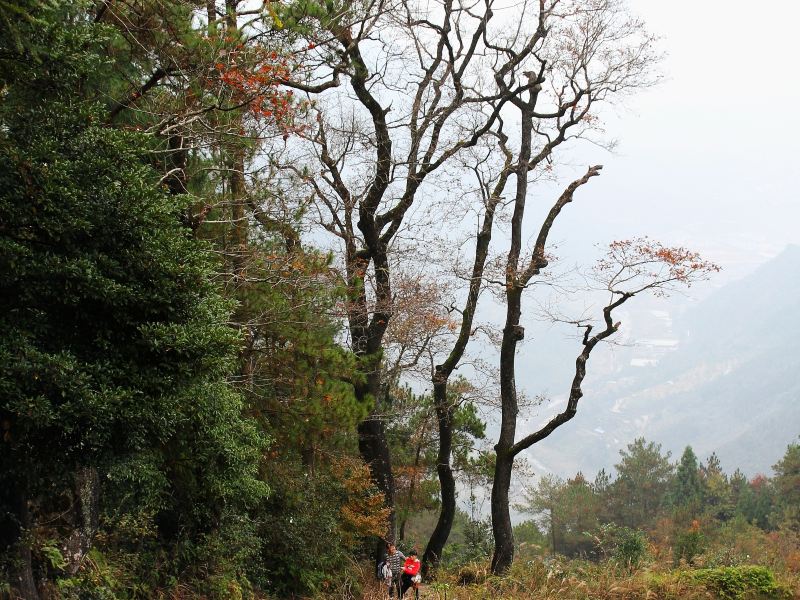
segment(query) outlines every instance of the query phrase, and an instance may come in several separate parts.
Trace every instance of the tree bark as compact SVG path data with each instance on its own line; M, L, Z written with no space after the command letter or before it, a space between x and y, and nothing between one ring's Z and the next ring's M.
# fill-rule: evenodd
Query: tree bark
M33 573L32 554L30 546L24 539L25 533L31 529L32 523L28 506L27 486L25 481L21 481L18 488L14 494L14 507L18 524L18 534L16 543L17 549L17 569L13 576L12 583L20 600L36 600L40 598Z
M492 561L492 572L499 575L505 573L513 562L514 548L513 530L510 518L509 495L514 459L513 449L516 432L518 408L515 384L515 365L516 345L523 337L524 333L519 324L521 309L521 288L508 291L507 323L503 333L500 360L500 376L502 409L500 433L495 449L496 458L491 501L492 526L495 545Z
M410 508L413 504L414 494L416 486L416 476L421 458L424 441L424 435L425 431L423 430L417 444L415 454L415 458L412 470L412 476L409 485L407 503ZM405 529L408 518L408 511L406 511L403 516L399 526L398 542L402 542L405 538Z
M515 439L518 408L515 380L515 363L517 343L524 338L524 330L520 325L522 293L524 288L519 279L519 266L522 243L522 225L527 194L529 166L532 148L533 108L535 101L534 95L530 102L521 106L521 130L520 151L515 170L516 184L514 207L511 225L511 240L506 269L506 291L507 313L501 343L500 366L501 423L498 441L495 447L496 461L492 492L492 524L495 547L492 562L492 573L498 575L505 573L513 561L514 548L513 531L510 519L509 492L514 459L512 451Z
M501 130L498 134L501 149L506 157L505 165L500 177L493 189L489 191L486 206L486 211L480 232L477 236L475 255L469 289L462 316L459 335L446 361L435 368L433 379L434 398L439 432L439 448L437 454L437 473L440 485L441 503L439 518L424 553L422 561L422 570L425 575L438 566L445 545L451 531L456 509L456 496L455 481L451 465L453 430L453 409L448 399L448 386L449 378L462 359L472 332L474 317L483 280L485 266L492 234L494 215L509 174L512 157L506 146L506 137Z
M99 522L99 509L100 487L98 472L94 467L82 466L76 470L74 490L75 504L73 514L73 532L65 544L65 558L67 562L66 571L73 576L79 569L84 557L90 551L94 535L97 530Z
M387 507L391 509L386 540L394 542L395 536L394 483L391 468L390 454L385 432L385 425L383 419L374 414L358 424L359 450L362 458L369 467L373 480L380 491L384 494Z
M507 451L502 452L498 450L496 458L495 473L493 483L491 501L492 526L495 546L491 566L492 572L496 574L505 573L511 566L514 554L514 545L513 530L510 517L509 502L509 492L514 459Z
M441 558L442 552L451 531L456 509L456 495L455 480L451 465L452 444L453 436L452 409L447 397L447 380L437 382L434 386L434 396L439 436L439 445L437 453L437 473L440 485L441 504L439 518L423 555L422 567L425 574L437 566Z

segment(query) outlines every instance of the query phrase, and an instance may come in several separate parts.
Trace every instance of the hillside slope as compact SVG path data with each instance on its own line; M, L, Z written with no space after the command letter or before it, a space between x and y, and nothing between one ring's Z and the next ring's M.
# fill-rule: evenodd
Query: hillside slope
M542 468L569 475L577 470L591 472L616 463L619 449L639 435L660 442L676 455L689 443L702 458L716 450L726 470L740 467L749 474L769 471L800 431L800 247L792 246L745 278L725 286L669 323L674 340L656 361L636 359L636 347L619 353L623 357L611 372L601 373L587 392L575 420L534 449L530 457Z

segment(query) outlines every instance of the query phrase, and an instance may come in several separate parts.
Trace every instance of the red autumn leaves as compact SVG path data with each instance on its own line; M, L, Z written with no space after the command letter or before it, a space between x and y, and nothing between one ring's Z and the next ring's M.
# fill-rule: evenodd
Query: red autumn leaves
M232 101L242 107L254 118L271 122L286 136L297 131L294 118L298 110L302 109L305 103L296 101L292 90L284 89L282 82L288 80L294 68L287 57L274 50L260 49L252 49L245 52L237 50L229 52L226 63L218 62L215 65L219 80L230 93Z

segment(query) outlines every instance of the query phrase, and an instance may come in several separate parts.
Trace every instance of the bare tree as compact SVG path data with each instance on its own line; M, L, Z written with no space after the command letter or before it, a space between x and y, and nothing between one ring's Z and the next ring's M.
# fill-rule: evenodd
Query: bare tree
M533 90L536 81L518 80L500 88L486 73L496 66L508 73L520 63L519 53L492 45L487 34L493 2L443 0L436 3L374 1L355 7L349 3L335 7L318 5L295 19L312 19L319 28L311 44L318 49L319 62L303 81L298 77L284 83L314 96L319 116L305 136L308 143L304 160L293 157L280 164L311 192L317 203L317 223L338 239L348 298L346 307L349 343L359 360L363 378L354 385L357 398L371 409L371 415L358 426L360 451L389 506L393 505L394 487L384 422L376 402L380 395L384 339L395 308L390 257L411 208L420 197L433 194L432 180L449 169L453 158L491 134L501 121L500 114L506 104ZM449 469L449 451L442 452L443 474ZM522 50L528 56L536 42L530 40ZM394 516L386 533L390 539L394 537ZM450 497L451 486L445 482L443 495Z
M519 408L515 380L516 346L525 334L520 324L522 292L548 264L545 251L548 235L562 209L571 202L576 191L599 173L601 166L590 167L585 174L568 185L547 214L532 248L523 252L523 222L530 181L552 167L555 149L571 139L585 137L598 128L597 106L654 82L651 70L658 57L652 49L652 40L640 22L628 16L620 2L613 0L540 0L536 5L523 3L511 26L495 30L485 27L481 34L488 53L496 97L504 103L495 121L494 135L505 164L486 193L484 220L476 240L473 272L459 336L448 359L436 369L433 389L446 390L447 379L462 356L468 339L492 233L494 210L508 189L512 192L510 232L511 236L502 283L507 312L500 350L501 430L498 442L492 504L493 528L495 540L494 572L503 572L510 564L514 552L508 503L508 494L514 458L523 448L515 445L516 418ZM443 443L439 464L444 500L454 486L447 470L447 448ZM515 151L502 129L503 120L519 128L514 138ZM436 533L428 554L429 561L443 543ZM444 405L440 420L441 438L446 441L447 419ZM482 5L488 22L492 15L492 2ZM449 531L445 510L438 528ZM610 332L589 345L594 346Z
M547 237L561 209L572 200L575 191L599 173L601 166L591 167L584 176L569 185L545 219L529 260L522 259L522 223L530 179L552 168L554 151L568 140L585 136L598 127L596 106L632 90L649 85L654 80L648 72L658 58L651 48L652 39L645 31L641 23L627 16L618 1L544 1L516 6L512 22L494 19L494 3L489 0L461 8L481 20L480 49L485 60L481 66L493 76L492 95L485 93L474 101L492 107L492 129L481 132L483 143L492 142L500 161L496 172L487 178L476 164L466 168L477 176L482 202L482 215L474 241L474 256L466 296L461 307L458 332L444 361L435 367L432 379L440 442L437 464L442 502L439 520L422 559L427 568L436 564L451 529L455 508L455 481L450 463L452 431L452 407L448 406L447 382L461 361L474 330L474 317L483 284L496 213L507 189L514 181L511 224L511 245L507 257L503 284L509 313L502 337L500 378L503 410L501 439L496 451L506 456L505 446L514 439L510 416L515 420L519 402L513 382L513 356L522 332L519 322L522 291L547 264L544 253ZM511 547L507 497L513 456L508 460L498 456L498 471L495 479L496 497L493 508L506 506L493 519L497 548ZM519 129L513 135L516 151L512 151L504 120ZM501 550L498 570L504 570Z

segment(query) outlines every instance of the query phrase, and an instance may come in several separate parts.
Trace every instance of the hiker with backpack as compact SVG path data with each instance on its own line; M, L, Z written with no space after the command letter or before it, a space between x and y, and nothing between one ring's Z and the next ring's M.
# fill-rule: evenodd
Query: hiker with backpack
M407 590L413 587L415 594L415 599L419 599L419 585L421 581L421 575L420 573L421 563L417 556L417 549L412 549L409 555L405 560L403 568L403 573L401 579L401 589L400 598L404 597Z
M396 547L393 543L389 542L386 547L387 551L387 555L384 562L379 567L379 575L388 589L389 598L394 598L395 591L397 593L397 599L402 598L401 583L401 576L403 573L403 568L406 558L402 552L398 551Z

